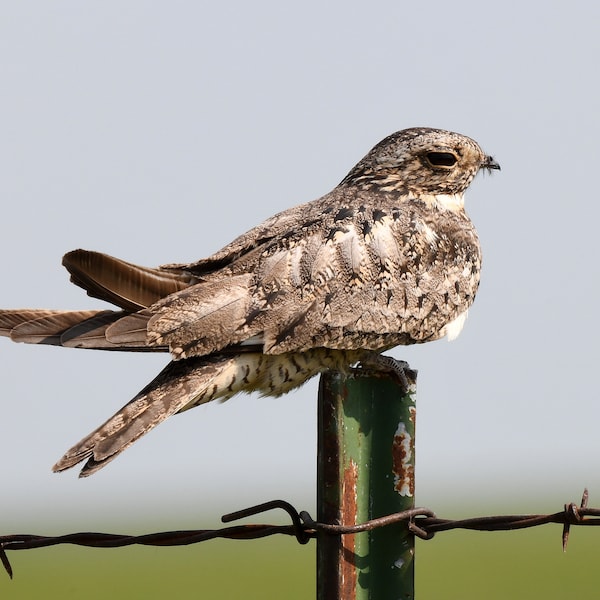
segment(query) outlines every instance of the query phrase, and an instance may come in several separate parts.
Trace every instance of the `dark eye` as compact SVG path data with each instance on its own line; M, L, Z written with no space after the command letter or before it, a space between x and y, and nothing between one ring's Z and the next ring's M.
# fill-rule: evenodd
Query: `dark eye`
M448 152L429 152L426 156L428 161L432 166L443 167L451 167L455 165L458 160L456 156L452 153Z

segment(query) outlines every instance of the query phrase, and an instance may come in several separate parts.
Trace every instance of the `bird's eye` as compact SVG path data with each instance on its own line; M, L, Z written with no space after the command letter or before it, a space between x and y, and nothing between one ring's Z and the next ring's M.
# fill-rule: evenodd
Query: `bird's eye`
M441 167L452 167L457 163L458 159L453 153L449 152L429 152L426 156L427 160L432 166Z

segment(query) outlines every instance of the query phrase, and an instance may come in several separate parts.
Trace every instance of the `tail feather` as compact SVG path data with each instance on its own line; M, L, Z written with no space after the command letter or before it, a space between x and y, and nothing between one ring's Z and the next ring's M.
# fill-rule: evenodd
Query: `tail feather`
M88 295L107 301L129 311L136 311L149 306L162 298L187 287L196 281L190 274L183 271L169 271L158 268L150 268L138 266L102 253L78 249L65 254L63 258L63 265L70 273L72 282L87 291Z
M82 311L30 309L18 310L0 310L0 335L9 336L13 341L40 344L61 345L61 338L64 332L99 315L113 311L86 310Z
M135 315L120 311L104 311L96 316L73 326L64 332L61 336L61 345L67 347L110 350L141 351L156 351L163 352L168 351L168 346L149 345L146 338L146 330L139 329L133 334L126 338L122 336L117 341L110 336L110 329L121 321L129 319Z
M61 345L67 347L105 349L110 349L115 347L106 339L106 329L128 313L121 311L115 311L107 310L97 312L97 314L88 319L76 323L64 331L60 337Z
M168 351L165 345L149 345L146 339L146 332L140 328L135 333L128 336L121 335L118 340L113 340L107 333L110 327L121 320L130 319L134 316L122 311L100 310L71 310L21 309L17 310L0 310L0 335L10 337L13 341L35 344L44 344L70 347L109 350L142 351ZM144 321L140 316L139 323Z
M152 315L149 311L141 311L130 314L116 321L107 328L106 335L107 339L113 344L122 345L133 345L148 344L148 323Z
M29 321L41 318L65 311L48 310L42 309L8 309L6 310L0 310L0 336L10 337L14 329L20 325Z
M106 465L137 440L170 416L183 409L190 403L196 404L210 401L227 389L226 383L231 379L230 370L236 366L236 357L213 356L172 362L147 386L135 397L102 425L70 449L53 467L53 471L60 472L88 459L80 473L80 477L89 476Z

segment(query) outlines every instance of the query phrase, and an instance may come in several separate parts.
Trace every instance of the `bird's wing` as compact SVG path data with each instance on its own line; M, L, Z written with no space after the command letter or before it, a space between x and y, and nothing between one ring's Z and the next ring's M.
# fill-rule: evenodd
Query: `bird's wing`
M465 217L447 216L446 228L434 230L432 222L418 212L418 207L408 205L389 211L376 208L347 206L337 209L340 217L329 225L298 227L266 242L239 256L206 280L169 296L150 307L147 326L150 343L168 345L176 358L205 355L238 344L260 342L265 353L300 351L319 346L343 349L380 348L385 344L381 336L390 336L389 345L416 343L442 337L445 326L469 308L477 288L480 256L476 234Z
M131 350L170 350L175 358L201 356L243 345L262 346L262 352L276 354L318 347L379 349L389 346L427 341L444 335L446 325L465 313L477 290L480 257L477 236L466 216L458 214L431 215L415 202L399 201L397 205L382 207L383 201L357 204L337 189L322 199L284 212L244 235L205 262L151 269L136 266L100 253L78 250L65 255L64 263L75 282L94 296L117 303L125 311L0 311L0 334L9 335L17 341L58 344L76 347Z

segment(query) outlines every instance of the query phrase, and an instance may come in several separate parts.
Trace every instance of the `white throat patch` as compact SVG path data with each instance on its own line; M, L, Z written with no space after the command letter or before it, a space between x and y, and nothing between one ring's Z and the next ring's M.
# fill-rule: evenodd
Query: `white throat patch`
M449 210L455 212L462 212L464 209L464 193L460 193L456 194L423 194L418 198L424 201L430 206L439 208L443 210Z

